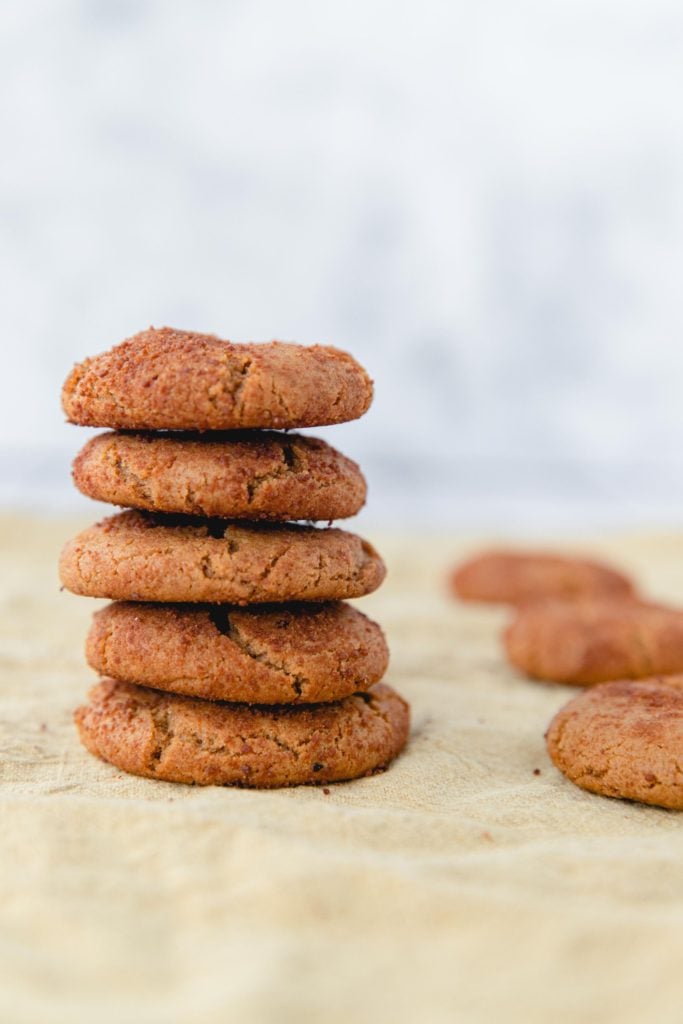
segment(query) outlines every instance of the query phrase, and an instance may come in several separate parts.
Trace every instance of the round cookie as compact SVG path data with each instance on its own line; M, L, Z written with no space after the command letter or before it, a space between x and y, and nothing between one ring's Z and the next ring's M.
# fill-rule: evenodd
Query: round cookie
M112 504L154 511L257 520L332 520L355 515L366 501L366 483L358 466L321 440L297 435L262 431L253 433L201 434L105 433L92 438L75 458L72 477L79 491L92 498Z
M335 528L320 528L290 524L244 524L126 510L85 530L65 545L60 558L60 579L66 588L80 595L124 600L245 604L293 601L324 601L358 597L377 589L385 575L385 566L374 548L358 536Z
M86 646L87 662L102 675L163 690L206 699L265 704L317 703L337 700L367 689L382 678L388 666L389 653L381 628L352 606L341 602L303 605L256 606L246 609L217 606L160 605L123 602L111 604L94 615Z
M627 598L634 594L633 584L625 575L599 562L541 552L506 551L502 550L485 552L467 561L455 569L451 576L451 586L454 593L463 600L499 603L523 604L535 601L552 599L575 600L597 597Z
M234 344L218 337L166 328L144 330L106 352L76 365L64 384L61 403L69 421L82 425L140 429L227 430L249 428L294 428L333 424L355 419L367 411L373 397L372 382L363 368L348 354L332 347L299 345L279 342Z
M683 768L680 763L683 744L683 676L678 675L637 681L619 681L606 683L586 690L563 707L553 719L546 734L547 747L552 760L564 775L581 788L600 795L629 799L672 809L683 809Z
M592 601L588 602L552 602L522 607L504 635L506 652L511 663L533 678L575 685L591 685L611 680L632 679L683 672L683 612L633 601Z
M163 693L127 683L105 680L91 690L89 704L76 710L75 718L83 744L91 753L130 773L156 779L200 785L234 785L266 788L342 781L369 775L387 766L405 746L409 729L409 706L394 690L378 683L366 693L350 696L339 702L290 708L218 703Z

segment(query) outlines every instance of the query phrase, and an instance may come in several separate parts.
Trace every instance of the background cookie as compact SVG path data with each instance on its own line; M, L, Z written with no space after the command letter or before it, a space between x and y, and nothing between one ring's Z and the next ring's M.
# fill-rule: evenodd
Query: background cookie
M611 682L589 689L572 700L552 720L546 736L549 754L556 766L576 785L600 795L625 798L675 809L683 809L683 675L636 681Z
M373 547L354 534L334 528L323 529L292 524L239 524L126 510L83 531L64 547L60 560L60 582L76 594L122 600L247 604L302 600L321 601L361 596L377 588L385 576L385 566Z
M332 520L355 515L365 502L366 483L358 466L323 441L294 434L280 434L266 431L235 434L167 434L110 432L91 439L74 459L73 480L80 491L92 498L113 504L155 511L258 520Z
M633 584L625 575L601 563L583 559L538 552L489 551L481 554L458 566L451 576L452 591L461 599L487 602L521 604L538 600L562 598L568 600L589 597L627 597L633 595Z
M389 654L381 628L352 606L338 603L268 606L239 609L226 606L196 606L113 603L95 614L86 645L88 663L103 675L177 693L209 699L269 704L312 703L336 700L367 689L385 675Z
M196 700L107 679L92 689L89 704L78 709L75 716L82 741L90 752L132 774L176 782L210 785L231 784L266 788L311 783L326 783L364 776L386 766L405 746L409 727L409 707L388 685L376 684L368 693L351 696L340 702L292 708L270 708Z
M187 429L294 428L339 423L359 417L368 409L372 399L372 382L363 368L349 354L330 347L299 345L279 342L235 344L213 336L165 328L144 330L110 350L77 365L66 380L62 394L62 406L70 422L92 426L141 429Z
M535 604L521 609L503 637L509 661L528 675L536 678L578 685L587 685L628 678L632 679L683 672L683 612L656 606L626 601Z

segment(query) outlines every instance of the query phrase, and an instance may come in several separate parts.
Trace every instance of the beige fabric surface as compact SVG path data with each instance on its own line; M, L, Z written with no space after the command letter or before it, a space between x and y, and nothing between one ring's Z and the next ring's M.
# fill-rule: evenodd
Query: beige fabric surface
M497 638L506 612L458 605L444 596L444 567L475 545L441 539L375 537L390 566L388 582L361 606L385 625L394 655L388 678L413 704L413 734L408 752L384 775L330 788L266 792L193 788L132 778L92 758L79 746L70 716L93 679L81 656L89 616L99 603L59 593L54 566L60 544L79 524L2 521L0 769L0 1020L5 1024L165 1022L442 1022L679 1022L683 1008L683 817L678 814L588 795L564 780L548 762L542 735L551 715L574 693L569 688L526 682L505 666ZM583 546L631 567L654 597L683 601L683 538L679 537L639 537Z

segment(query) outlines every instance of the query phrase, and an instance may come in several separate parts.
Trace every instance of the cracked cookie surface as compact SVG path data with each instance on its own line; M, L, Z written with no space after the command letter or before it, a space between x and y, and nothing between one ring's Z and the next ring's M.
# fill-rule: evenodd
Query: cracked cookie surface
M247 433L171 434L109 432L91 439L76 457L73 467L73 479L78 489L89 497L112 504L155 511L256 520L332 520L356 515L366 500L366 484L358 465L321 440L292 434L256 431Z
M683 612L633 601L547 603L521 608L504 635L505 648L510 662L531 677L576 685L590 685L611 680L632 679L683 672Z
M144 330L106 352L75 365L62 390L62 406L69 420L80 425L141 429L226 430L248 428L295 428L340 423L360 417L372 402L373 388L368 374L348 353L321 345L308 346L279 342L233 344L218 337L164 327Z
M500 603L522 604L548 599L578 600L591 597L631 597L634 592L632 581L619 571L596 561L542 552L497 550L484 552L464 562L452 572L450 581L453 593L464 600Z
M563 774L581 788L600 795L629 799L672 809L683 809L683 676L679 675L644 680L611 682L589 689L572 700L555 715L545 736L550 757Z
M358 597L376 590L385 576L385 565L373 547L357 535L335 528L320 528L291 524L245 524L128 510L108 518L83 531L65 545L60 558L60 578L63 585L76 594L117 600L246 604L293 601L324 601Z
M235 785L262 788L328 783L367 776L385 767L403 750L409 731L409 705L389 686L379 683L366 692L335 703L289 708L217 703L173 695L126 683L105 679L91 690L89 703L76 711L75 718L82 742L91 753L132 774L175 782L205 785Z
M86 646L87 661L99 674L171 692L208 699L262 704L311 703L333 701L367 689L382 678L388 665L388 649L381 628L352 606L339 602L332 603L251 607L164 605L118 602L95 613Z

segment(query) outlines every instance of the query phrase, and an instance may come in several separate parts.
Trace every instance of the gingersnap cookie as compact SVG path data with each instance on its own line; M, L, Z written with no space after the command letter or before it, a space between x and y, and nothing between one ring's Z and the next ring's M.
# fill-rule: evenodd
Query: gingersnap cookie
M458 566L451 576L451 586L454 593L463 600L519 604L551 599L575 600L592 597L631 597L634 592L633 584L625 575L600 562L539 552L519 552L502 550L483 553Z
M683 672L683 612L658 606L626 601L555 602L522 608L504 635L506 652L511 663L533 678L578 685L590 685L611 680L632 679Z
M404 748L409 732L409 706L389 685L377 684L366 693L350 696L338 702L297 707L268 707L240 704L218 703L169 694L114 680L104 680L91 690L89 704L76 710L75 717L83 744L91 753L130 773L156 779L200 785L233 785L266 788L340 781L366 776L386 767Z
M297 435L261 431L248 433L204 434L105 433L92 438L75 458L72 479L81 492L94 499L118 505L155 511L258 520L332 520L355 515L366 501L366 483L358 465L321 440Z
M360 417L369 408L373 393L372 382L363 368L348 354L332 347L300 345L280 342L234 344L216 336L165 328L144 330L104 353L76 365L64 384L61 403L69 421L82 425L140 429L230 430L246 428L295 428L339 423Z
M60 560L60 579L66 588L80 595L124 600L245 604L293 601L324 601L358 597L377 589L386 574L384 564L373 547L357 535L335 528L320 528L291 524L247 524L126 510L83 531L64 546Z
M563 774L581 788L600 795L629 799L672 809L683 809L683 676L678 675L637 681L614 681L586 690L567 704L553 719L546 735L547 745L551 759Z
M367 689L382 678L387 668L389 653L381 627L351 606L342 602L250 607L164 605L121 602L109 605L94 615L86 646L87 661L99 674L171 692L208 699L264 704L315 703L333 701Z

